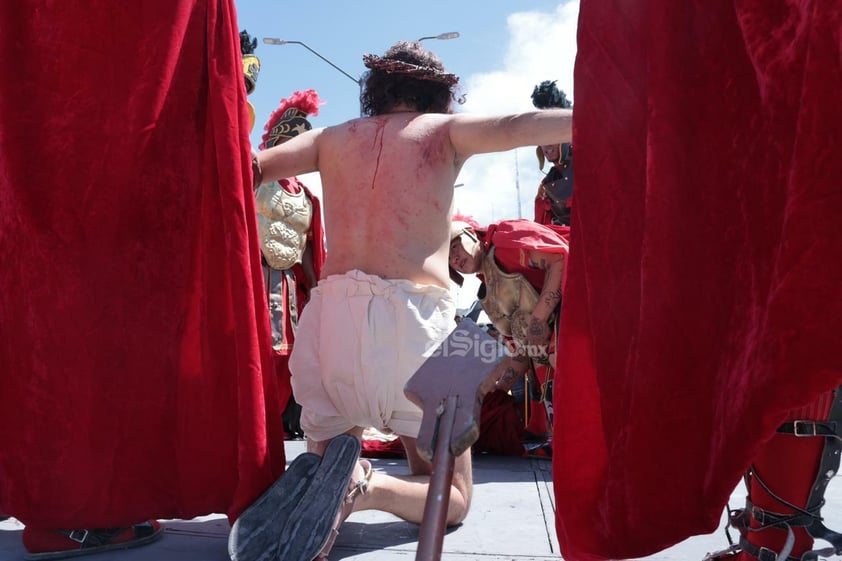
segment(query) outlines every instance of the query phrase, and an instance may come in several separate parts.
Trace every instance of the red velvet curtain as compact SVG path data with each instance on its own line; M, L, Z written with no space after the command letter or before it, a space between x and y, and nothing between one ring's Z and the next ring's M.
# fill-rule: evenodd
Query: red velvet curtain
M717 527L724 505L745 469L788 412L842 382L842 163L839 153L842 127L842 50L842 4L820 0L725 0L678 2L671 0L581 0L578 34L574 144L577 150L577 187L561 333L560 364L555 386L554 483L557 502L557 528L563 556L569 561L641 557Z
M39 527L76 528L125 525L151 517L191 517L218 511L235 516L282 472L284 456L280 412L271 394L277 391L271 361L266 307L263 299L250 172L248 130L237 24L233 0L165 0L106 3L95 9L81 3L42 0L0 3L0 414L0 511Z

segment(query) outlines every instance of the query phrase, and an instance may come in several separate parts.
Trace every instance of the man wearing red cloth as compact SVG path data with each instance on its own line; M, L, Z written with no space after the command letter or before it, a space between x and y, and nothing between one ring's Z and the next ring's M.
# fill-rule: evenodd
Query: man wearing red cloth
M476 223L455 219L452 224L449 260L452 279L461 285L461 274L477 273L483 282L480 292L480 303L499 333L509 340L514 353L529 355L544 394L555 370L556 329L568 246L566 238L569 231L566 227L550 227L527 220L505 220L481 229ZM482 439L494 441L495 437L490 434L491 422L481 423ZM495 392L489 396L489 403L495 403L504 397ZM524 400L530 400L530 392L526 390ZM498 389L507 392L511 386ZM531 378L524 376L524 383Z
M539 164L539 169L543 170L546 161L550 164L550 168L540 183L534 202L534 221L540 224L570 226L573 189L572 145L569 143L538 146L536 150Z
M241 55L233 1L173 0L90 6L36 0L23 9L13 2L0 5L0 35L0 117L3 127L0 143L0 361L0 511L24 522L23 541L30 558L57 557L142 544L160 535L160 526L152 518L187 518L225 511L233 519L284 471L284 454L275 392L267 314L263 299Z
M280 406L284 412L284 428L288 437L303 437L299 421L300 408L292 395L290 382L289 361L300 313L308 299L310 290L317 284L325 257L320 201L297 177L290 177L258 186L255 192L259 235L263 259L264 284L269 310L273 348L280 393ZM282 100L265 125L260 149L268 149L312 128L307 115L317 115L321 101L314 90L296 91L290 97Z
M534 358L547 362L552 360L551 352L554 347L552 339L562 294L562 286L568 249L566 228L552 228L524 219L500 221L484 229L466 222L455 220L452 225L449 260L452 278L460 283L462 274L478 273L484 282L480 302L494 325L502 335L512 338L516 348L525 352Z
M550 164L549 170L541 181L534 202L534 220L540 224L569 226L571 213L573 190L573 151L571 143L555 143L536 147L539 169L543 170L546 161ZM542 82L534 88L531 98L534 106L539 109L558 108L572 108L571 103L564 92L558 89L556 82L547 80Z

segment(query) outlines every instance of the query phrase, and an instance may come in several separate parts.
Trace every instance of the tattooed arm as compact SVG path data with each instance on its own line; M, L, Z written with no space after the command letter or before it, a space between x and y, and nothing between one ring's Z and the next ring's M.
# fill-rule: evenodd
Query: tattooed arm
M494 371L480 386L480 394L483 395L496 390L509 391L514 385L518 381L526 374L531 364L529 359L525 354L515 353L513 355L505 357L498 367Z
M529 257L530 265L545 271L545 278L538 302L532 313L529 329L529 336L530 342L544 342L548 340L551 334L548 324L549 317L561 300L561 282L565 263L563 254L538 251L529 251Z

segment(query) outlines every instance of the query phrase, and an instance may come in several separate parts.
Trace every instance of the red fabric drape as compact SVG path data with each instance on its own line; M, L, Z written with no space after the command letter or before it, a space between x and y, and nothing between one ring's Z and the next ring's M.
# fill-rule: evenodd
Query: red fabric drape
M524 435L523 420L519 417L516 409L517 405L511 395L502 391L494 391L489 393L484 397L482 405L479 424L480 432L476 442L471 446L474 452L511 456L522 456L524 452L523 439Z
M324 240L324 230L322 220L321 202L306 186L300 184L311 201L313 208L313 215L310 230L310 234L311 238L310 242L313 254L313 261L314 271L317 279L321 278L321 274L326 257L326 250ZM311 289L315 287L308 287Z
M283 471L283 442L277 405L263 398L277 391L272 370L267 313L262 294L239 39L233 1L163 0L113 4L95 9L75 3L43 0L20 5L11 1L0 4L0 289L0 511L38 527L75 528L127 525L150 517L186 518L218 511L235 516Z
M523 420L519 417L516 407L524 407L515 403L513 397L506 392L494 391L484 397L481 409L479 423L480 433L476 442L472 446L473 453L486 453L498 455L520 456L524 454L523 439L524 435ZM365 434L362 443L362 456L372 458L405 458L406 454L401 440L397 439L385 441L365 438Z
M505 272L522 274L539 293L543 288L546 271L529 265L529 251L539 251L554 254L562 254L566 257L568 253L569 227L549 224L543 225L527 219L503 220L489 225L485 231L479 231L486 252L492 245L495 249L495 261Z
M646 556L692 535L713 531L739 478L788 412L842 382L842 204L840 138L842 123L840 49L842 42L842 4L815 0L768 1L582 0L579 21L574 143L577 148L577 186L555 390L554 476L558 535L564 559L574 561Z

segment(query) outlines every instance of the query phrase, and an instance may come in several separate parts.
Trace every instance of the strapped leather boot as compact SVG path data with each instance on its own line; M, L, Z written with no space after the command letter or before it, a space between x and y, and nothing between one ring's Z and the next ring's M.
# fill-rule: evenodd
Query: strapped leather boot
M826 557L842 552L842 534L832 531L824 525L821 515L827 485L839 468L842 451L842 386L819 397L813 404L793 412L793 419L780 425L776 434L762 450L744 477L748 492L745 508L730 511L729 524L740 532L740 541L727 549L707 555L703 561L817 561L820 556ZM830 547L813 549L815 538L829 543Z

